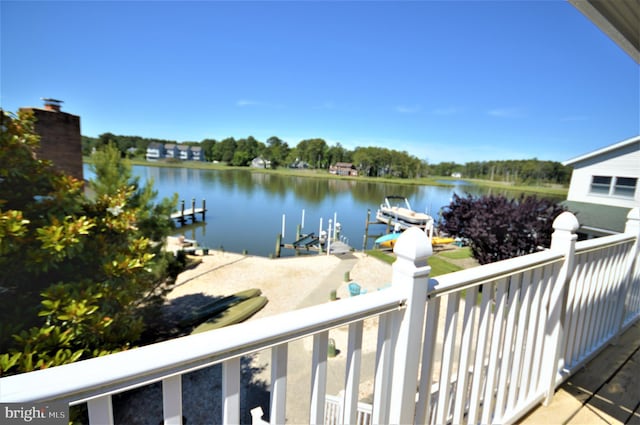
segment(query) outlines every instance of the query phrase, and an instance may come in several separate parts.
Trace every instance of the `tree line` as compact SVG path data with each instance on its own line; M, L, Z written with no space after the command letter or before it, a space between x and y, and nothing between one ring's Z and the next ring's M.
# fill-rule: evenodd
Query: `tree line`
M496 181L510 182L516 184L536 184L543 183L568 184L570 180L572 168L563 165L559 162L553 161L543 161L533 158L534 159L520 160L482 161L467 162L464 165L453 162L442 162L438 164L430 166L430 172L434 175L447 176L455 173L459 173L466 178L472 178Z
M220 140L207 138L199 142L187 141L181 144L198 146L202 148L206 161L223 163L234 166L249 166L254 158L260 157L266 160L271 168L290 167L325 169L340 162L352 163L361 175L373 177L417 178L431 176L446 176L459 175L464 178L472 178L528 185L555 184L565 185L569 183L572 169L554 161L543 161L536 159L514 160L477 161L460 164L453 162L441 162L433 165L405 151L376 147L357 147L351 151L338 143L331 145L321 138L306 139L293 146L275 136L268 138L264 143L251 136L238 139L231 137ZM96 138L82 136L82 149L84 155L89 155L98 147L110 144L117 146L123 156L136 157L144 157L149 143L178 143L177 141L105 133Z

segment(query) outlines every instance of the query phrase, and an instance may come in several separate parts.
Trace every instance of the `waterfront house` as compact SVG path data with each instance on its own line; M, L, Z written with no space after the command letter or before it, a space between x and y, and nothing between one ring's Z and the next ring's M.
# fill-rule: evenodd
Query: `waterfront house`
M563 165L573 166L573 170L567 199L563 204L578 216L581 226L578 232L581 238L591 238L610 234L621 233L624 229L626 218L631 208L640 205L640 191L638 182L640 178L640 135L625 140L563 162Z
M270 168L271 164L271 161L269 161L260 156L253 159L250 164L250 167L257 168Z
M179 155L178 150L176 144L168 143L164 145L164 152L165 158L179 158Z
M198 146L192 146L190 147L191 153L191 160L196 161L205 161L204 151L203 153L202 147Z
M187 145L183 145L179 144L177 146L178 155L178 159L185 161L186 160L191 160L192 158L191 152L191 147Z
M338 162L334 165L331 165L329 169L330 174L338 175L343 176L357 176L358 174L356 168L352 163L342 162Z
M307 162L297 159L295 161L290 164L289 168L306 169L311 168L309 164Z

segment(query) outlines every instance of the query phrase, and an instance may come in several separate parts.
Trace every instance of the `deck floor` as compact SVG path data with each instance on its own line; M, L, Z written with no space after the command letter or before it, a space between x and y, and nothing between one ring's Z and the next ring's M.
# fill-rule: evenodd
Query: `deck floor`
M581 370L572 376L557 390L551 403L547 406L542 406L531 412L521 423L529 425L538 424L640 424L640 321L636 321L619 339L616 344L607 347Z

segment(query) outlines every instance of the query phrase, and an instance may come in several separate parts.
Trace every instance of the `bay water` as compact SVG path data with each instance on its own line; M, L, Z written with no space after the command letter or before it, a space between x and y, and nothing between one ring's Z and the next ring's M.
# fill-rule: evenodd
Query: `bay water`
M368 209L371 221L375 221L375 214L386 195L406 196L414 210L430 214L437 222L440 210L450 204L453 194L464 195L468 193L478 195L487 194L487 190L461 180L448 182L451 186L442 187L438 186L381 183L368 181L329 179L271 174L248 170L204 170L184 168L170 168L150 166L133 166L133 173L143 183L153 181L159 199L177 193L179 201L184 200L186 208L190 208L193 198L198 208L205 199L208 212L204 223L199 215L196 223L183 226L177 225L174 235L183 235L188 239L196 239L201 246L239 253L246 252L253 255L268 256L275 254L276 238L284 229L283 243L291 243L295 240L297 227L301 226L301 233L319 233L322 219L322 230L326 231L330 220L340 223L342 240L357 250L372 246L374 238L364 239ZM380 235L386 231L386 225L369 225L369 235ZM84 171L86 179L93 178L89 166L85 164ZM283 249L282 256L296 255L296 251ZM518 196L518 193L502 193L508 196Z

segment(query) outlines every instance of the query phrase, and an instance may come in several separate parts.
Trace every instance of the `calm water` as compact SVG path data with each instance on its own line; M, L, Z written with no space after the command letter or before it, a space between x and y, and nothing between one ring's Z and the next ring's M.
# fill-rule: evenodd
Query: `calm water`
M176 233L198 241L203 246L235 252L246 250L253 255L268 256L275 252L276 236L281 232L283 213L286 219L284 242L289 243L294 242L297 225L302 224L302 211L304 210L304 233L318 232L321 217L326 231L329 219L333 220L335 213L342 228L342 234L348 243L359 251L362 247L368 208L373 221L378 207L386 195L399 195L407 197L415 210L429 213L436 219L441 208L449 204L453 193L463 195L468 192L477 195L487 192L463 181L457 181L453 187L421 186L307 178L256 173L249 170L202 170L138 166L133 166L133 172L144 182L153 179L159 198L172 196L174 192L190 207L192 198L196 198L196 206L200 207L202 199L206 199L207 209L206 222L177 228ZM370 226L370 234L380 234L386 229L383 225ZM85 164L85 178L91 178L91 173ZM282 255L295 255L291 250L283 250Z

